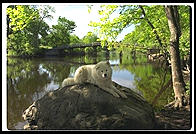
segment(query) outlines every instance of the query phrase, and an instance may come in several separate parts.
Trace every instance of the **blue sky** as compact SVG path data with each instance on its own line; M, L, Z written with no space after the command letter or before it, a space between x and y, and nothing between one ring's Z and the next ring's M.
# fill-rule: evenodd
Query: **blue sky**
M56 24L57 24L57 20L59 16L64 17L69 20L71 20L75 22L77 27L75 29L74 34L75 34L80 38L84 37L87 33L87 32L92 31L93 33L93 27L88 26L88 25L90 22L91 21L99 22L99 18L100 16L98 14L99 5L93 5L90 15L88 12L88 8L87 5L81 4L82 5L69 4L63 5L64 4L60 5L49 5L53 7L56 9L55 13L50 14L54 17L52 20L46 20L46 21L50 26ZM126 34L131 32L134 28L133 26L126 29L121 33L117 39L118 41L122 39L123 39Z

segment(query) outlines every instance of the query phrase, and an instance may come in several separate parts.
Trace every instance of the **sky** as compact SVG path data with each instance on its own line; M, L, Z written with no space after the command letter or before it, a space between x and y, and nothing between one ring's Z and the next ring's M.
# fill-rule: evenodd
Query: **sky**
M64 17L67 19L75 22L77 27L76 27L74 32L72 33L76 35L80 38L80 39L84 37L90 30L92 33L94 28L87 25L91 22L89 21L98 22L99 22L100 15L99 17L98 13L99 5L93 5L93 6L90 13L88 13L88 9L87 5L81 5L67 4L65 5L49 5L55 8L55 13L51 13L51 14L53 17L53 19L51 20L44 20L51 26L58 23L57 22L59 16ZM121 33L117 39L117 41L119 41L123 39L126 34L131 32L134 28L133 26L126 29Z

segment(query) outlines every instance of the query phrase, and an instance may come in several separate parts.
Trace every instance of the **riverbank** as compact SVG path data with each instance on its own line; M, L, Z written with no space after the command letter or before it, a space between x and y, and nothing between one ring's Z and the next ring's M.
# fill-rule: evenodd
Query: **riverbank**
M190 103L188 105L179 109L175 109L172 107L165 106L160 112L155 112L155 118L157 119L158 125L158 129L167 130L190 130L192 127L192 111ZM183 75L185 83L190 82L190 73L183 73ZM189 96L188 98L190 98Z

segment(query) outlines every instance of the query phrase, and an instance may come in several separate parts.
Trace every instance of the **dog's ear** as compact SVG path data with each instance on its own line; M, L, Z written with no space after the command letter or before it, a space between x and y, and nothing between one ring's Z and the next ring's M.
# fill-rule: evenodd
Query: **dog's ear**
M101 67L96 66L96 70L97 70Z
M96 71L97 70L100 68L97 63L95 66Z
M108 61L107 59L106 64L110 65L109 60Z

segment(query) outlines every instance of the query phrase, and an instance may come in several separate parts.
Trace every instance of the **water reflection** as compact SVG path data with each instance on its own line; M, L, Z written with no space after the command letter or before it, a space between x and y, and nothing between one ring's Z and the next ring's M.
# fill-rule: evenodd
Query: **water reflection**
M75 70L80 66L86 64L92 64L108 58L101 54L96 57L82 56L84 57L70 57L70 56L59 58L42 58L28 59L8 58L7 61L7 121L7 125L8 129L23 129L24 122L21 116L23 111L36 100L40 98L45 94L51 90L55 90L60 87L61 83L65 78L74 76ZM141 93L142 92L145 98L151 103L154 98L162 86L164 86L170 77L170 73L159 66L148 63L145 56L138 56L137 59L133 59L129 54L124 54L119 57L119 54L112 53L109 58L112 65L113 73L112 79L119 84L133 89L137 92ZM161 106L166 103L171 95L172 90L168 89L161 97L156 106Z

